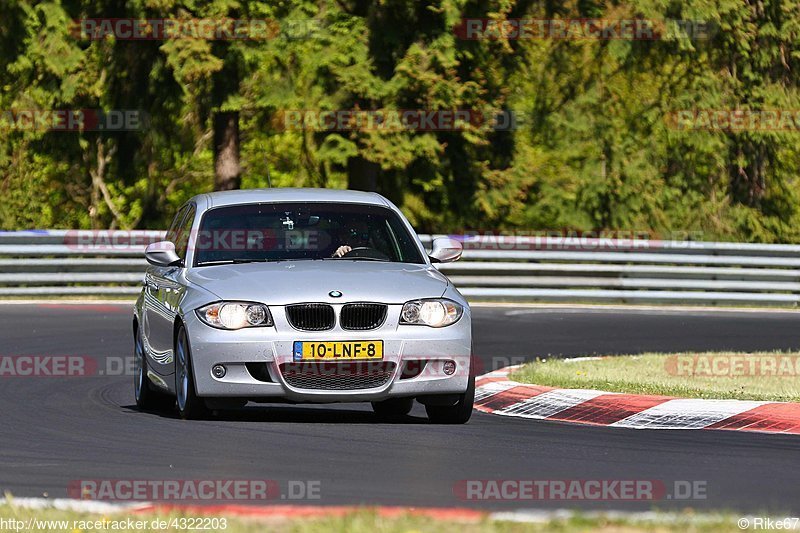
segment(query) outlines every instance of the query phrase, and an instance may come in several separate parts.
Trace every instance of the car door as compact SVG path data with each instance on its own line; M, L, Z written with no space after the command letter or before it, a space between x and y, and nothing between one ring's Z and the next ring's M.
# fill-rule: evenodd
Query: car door
M150 266L145 275L146 294L145 307L147 340L152 363L151 368L160 375L167 375L173 373L173 346L172 331L178 303L181 292L177 277L183 266L172 266L166 267ZM187 205L180 210L167 234L166 239L176 245L176 251L183 260L186 256L186 246L196 210L195 205Z

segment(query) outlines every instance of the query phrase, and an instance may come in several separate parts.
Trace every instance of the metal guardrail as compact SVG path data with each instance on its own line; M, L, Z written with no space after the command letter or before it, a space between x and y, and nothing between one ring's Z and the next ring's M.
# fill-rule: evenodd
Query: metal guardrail
M796 306L800 303L800 246L738 243L545 237L462 236L465 248L462 260L456 263L437 265L471 301L546 301L648 303L669 303ZM160 240L164 232L150 231L96 233L85 231L44 230L40 231L0 232L0 297L100 296L131 296L138 293L146 263L141 255L146 243ZM434 235L421 235L422 243L429 247Z

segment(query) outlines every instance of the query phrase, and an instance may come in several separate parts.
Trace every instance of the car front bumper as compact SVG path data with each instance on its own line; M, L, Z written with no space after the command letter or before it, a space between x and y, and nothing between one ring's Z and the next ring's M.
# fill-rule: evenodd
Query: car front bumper
M367 331L346 331L337 326L333 329L321 332L298 331L289 324L281 307L270 307L275 327L251 328L229 331L208 327L191 312L184 316L191 351L197 395L209 398L239 398L253 400L281 399L299 402L344 402L377 401L397 397L461 394L467 390L471 369L471 319L468 307L458 322L443 328L399 324L401 305L390 305L385 323L378 329ZM283 364L293 364L293 346L295 341L383 341L384 351L383 363L394 363L392 375L381 386L353 389L299 388L288 383L280 369ZM252 371L255 365L265 365L269 382L260 374L258 380ZM223 365L227 373L218 379L211 373L214 365ZM456 362L455 372L448 376L444 371L444 363L448 361ZM354 362L341 362L343 372L354 367ZM421 367L421 372L409 378L407 368L416 369Z

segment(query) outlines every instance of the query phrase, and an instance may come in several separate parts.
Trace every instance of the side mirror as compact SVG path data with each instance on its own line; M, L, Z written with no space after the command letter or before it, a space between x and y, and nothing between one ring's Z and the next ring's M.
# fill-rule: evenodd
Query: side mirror
M432 250L429 256L434 262L439 262L444 263L457 261L461 257L463 249L461 242L454 239L441 237L434 240L432 244Z
M176 252L174 243L167 241L160 241L148 245L145 251L145 257L149 264L163 267L179 265L182 261Z

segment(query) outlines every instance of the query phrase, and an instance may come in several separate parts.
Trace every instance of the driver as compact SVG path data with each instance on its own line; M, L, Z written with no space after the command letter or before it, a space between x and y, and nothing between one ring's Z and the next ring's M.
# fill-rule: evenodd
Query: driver
M354 249L362 247L371 247L370 238L369 225L361 221L357 221L344 230L342 239L346 244L339 246L331 257L342 257Z

